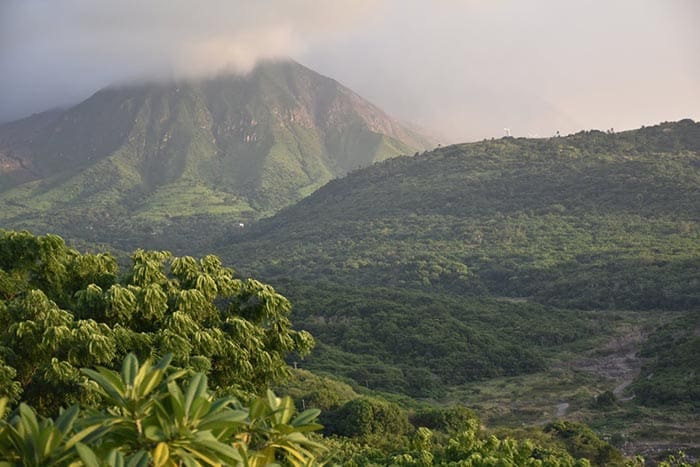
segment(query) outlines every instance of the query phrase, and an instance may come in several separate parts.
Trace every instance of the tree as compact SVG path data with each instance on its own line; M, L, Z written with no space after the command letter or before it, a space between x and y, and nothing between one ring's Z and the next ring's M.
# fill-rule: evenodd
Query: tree
M103 403L95 408L84 410L75 405L61 412L56 419L38 417L32 408L23 403L7 420L0 420L0 461L27 466L68 465L102 466L106 465L163 466L227 465L253 467L268 465L282 458L291 466L316 465L316 457L324 448L303 434L322 428L315 421L319 411L311 410L296 414L290 397L278 398L271 392L254 400L248 408L232 397L215 398L209 390L206 375L197 372L183 382L186 371L177 371L168 365L173 357L168 354L156 364L146 361L141 365L132 353L124 359L120 373L104 368L82 370L102 397ZM0 418L4 415L7 399L0 401Z
M601 439L587 426L580 423L569 421L557 421L547 425L544 430L563 441L567 449L572 455L583 457L590 459L598 465L624 465L625 461L621 453L609 444Z
M397 435L404 435L409 432L410 426L407 415L397 404L379 399L366 397L360 397L347 402L335 410L324 414L323 422L326 426L327 433L350 437L363 437Z
M448 433L456 433L468 428L471 428L477 418L476 414L471 410L462 406L454 406L450 407L424 408L414 413L410 418L411 423L416 426L423 427L433 430L439 430Z
M121 274L116 259L108 254L82 254L66 246L64 241L56 235L35 236L27 232L0 231L0 394L15 402L20 397L45 415L76 402L95 403L97 399L84 383L86 378L78 369L99 365L116 368L127 353L132 352L142 359L172 354L174 366L207 373L215 390L244 397L259 392L288 372L284 358L290 351L305 355L313 347L313 339L306 331L294 331L289 320L291 304L270 286L252 279L240 280L213 255L198 260L189 256L175 257L168 252L136 250L131 257L131 268Z

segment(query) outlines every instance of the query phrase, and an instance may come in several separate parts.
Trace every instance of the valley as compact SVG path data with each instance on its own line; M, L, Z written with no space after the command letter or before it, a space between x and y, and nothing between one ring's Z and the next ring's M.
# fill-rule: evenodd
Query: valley
M692 0L591 2L529 1L279 1L0 1L0 467L700 467L700 27L700 2Z
M700 126L687 120L618 134L590 132L545 140L505 139L447 147L418 157L393 159L329 183L310 197L232 238L216 252L236 263L242 272L263 277L292 299L299 325L316 335L320 344L304 364L306 369L343 377L355 386L411 406L405 396L444 403L460 403L476 409L490 427L543 426L557 418L584 421L625 451L682 448L697 456L698 425L694 420L697 409L698 366L694 358L679 359L679 351L691 356L698 348L698 237ZM662 371L655 359L663 347L670 353ZM609 406L596 406L600 396L610 398Z
M343 434L343 406L366 398L399 413L415 414L447 407L469 407L497 436L536 437L561 448L563 442L552 430L584 432L595 440L599 456L606 450L661 458L680 449L697 458L699 369L697 360L700 292L700 124L687 119L620 133L587 131L563 137L531 139L509 137L424 150L429 143L338 84L292 63L263 65L246 80L225 77L204 83L104 90L67 112L45 114L0 127L2 229L59 232L82 251L111 250L127 266L129 251L140 246L202 256L213 252L241 276L265 280L292 302L294 329L309 331L317 341L314 351L304 359L292 353L287 359L308 381L280 386L295 395L296 402L322 408L331 434ZM92 140L82 141L87 109L105 107L122 118L123 128L96 118ZM242 104L236 86L260 92ZM308 95L312 80L325 91Z

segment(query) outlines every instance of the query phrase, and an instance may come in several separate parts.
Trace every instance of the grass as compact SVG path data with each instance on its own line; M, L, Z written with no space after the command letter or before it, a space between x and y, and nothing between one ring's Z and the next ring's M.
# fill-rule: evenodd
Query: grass
M548 354L549 369L537 373L510 377L500 377L453 387L441 404L463 404L474 409L488 426L514 428L543 425L556 419L558 404L569 403L564 419L585 422L604 438L611 441L628 454L639 453L656 458L661 457L664 449L676 450L680 446L690 455L700 455L700 419L694 404L680 404L662 407L643 406L633 399L617 402L613 407L601 408L594 404L595 397L605 391L612 391L622 380L620 376L611 378L605 364L612 355L629 353L631 344L633 350L641 348L644 342L635 340L640 330L644 336L682 314L677 312L659 312L615 311L617 319L611 332L576 341ZM590 366L590 362L597 362L600 367ZM641 365L641 361L633 364Z
M215 215L239 215L252 209L246 200L226 192L216 190L202 184L191 181L183 181L178 183L160 187L148 197L143 206L134 213L136 218L143 220L161 221L169 217L193 215L205 212Z

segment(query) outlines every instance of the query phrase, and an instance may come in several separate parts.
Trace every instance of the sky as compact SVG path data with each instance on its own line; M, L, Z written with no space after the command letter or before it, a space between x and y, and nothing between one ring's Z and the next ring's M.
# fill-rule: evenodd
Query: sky
M513 136L543 137L589 129L627 129L683 118L700 118L700 1L691 0L150 0L0 0L0 122L16 119L54 107L74 105L106 85L143 80L204 77L227 69L244 73L262 59L290 57L350 87L397 118L420 125L446 143L504 136L507 128Z

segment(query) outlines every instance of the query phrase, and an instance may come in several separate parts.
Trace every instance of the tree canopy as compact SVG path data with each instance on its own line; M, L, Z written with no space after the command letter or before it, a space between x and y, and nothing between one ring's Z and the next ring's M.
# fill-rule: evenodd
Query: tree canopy
M23 403L4 420L7 399L0 399L0 460L3 465L44 466L155 466L159 467L224 465L254 467L270 465L277 460L285 460L285 465L300 466L316 465L316 456L324 450L321 444L306 437L304 433L321 429L314 421L319 411L314 409L296 414L291 397L279 398L269 390L246 406L230 396L217 398L209 391L207 377L202 373L196 372L184 382L185 371L176 371L169 365L172 356L168 354L155 364L148 360L141 365L132 353L124 359L120 372L103 368L82 370L103 399L100 407L82 410L76 404L63 411L54 419L38 417L31 407Z
M269 286L253 279L241 280L216 257L174 257L170 252L137 250L131 255L131 266L122 272L117 261L111 254L82 254L70 248L56 235L35 236L27 232L0 231L0 395L28 402L44 414L76 402L89 403L96 395L90 391L78 368L98 365L115 368L130 351L140 358L160 357L171 352L174 366L207 372L214 389L240 395L259 392L288 372L284 357L292 351L305 355L313 346L313 338L306 332L293 330L289 318L291 303Z

